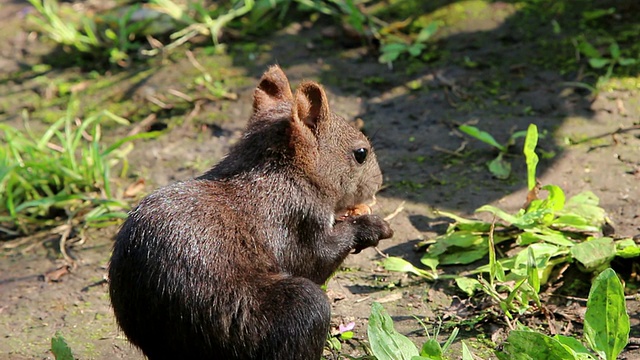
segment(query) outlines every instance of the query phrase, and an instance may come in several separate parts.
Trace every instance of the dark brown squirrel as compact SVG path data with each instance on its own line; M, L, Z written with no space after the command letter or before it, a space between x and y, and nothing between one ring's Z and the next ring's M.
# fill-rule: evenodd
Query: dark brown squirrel
M324 89L316 82L303 82L293 95L287 77L278 66L272 66L262 77L254 93L253 112L243 137L223 160L200 177L160 188L144 199L129 215L117 236L109 269L109 292L117 321L127 337L150 359L320 359L330 326L330 302L321 287L351 251L357 252L393 235L388 223L378 216L348 211L372 198L381 184L382 176L370 143L362 133L330 111Z

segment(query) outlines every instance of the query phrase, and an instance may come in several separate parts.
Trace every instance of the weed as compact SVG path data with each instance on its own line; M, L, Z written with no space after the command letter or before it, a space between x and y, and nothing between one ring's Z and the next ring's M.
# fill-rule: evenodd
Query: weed
M493 298L507 317L512 317L512 311L521 314L528 310L531 301L540 306L538 295L541 286L547 282L554 267L563 263L577 263L585 271L598 272L608 267L613 258L617 256L627 258L640 256L640 247L630 238L617 239L598 236L607 220L604 210L598 206L598 199L592 192L584 192L567 200L561 188L554 185L540 187L535 178L535 171L538 160L535 150L538 135L535 125L531 125L527 132L524 148L528 171L527 175L529 191L525 205L514 215L490 205L483 206L475 211L491 213L495 219L491 222L467 219L439 210L439 215L453 219L446 233L423 243L429 246L421 261L430 271L418 269L409 263L395 258L387 258L384 263L388 270L408 272L431 280L438 276L435 270L438 265L461 264L470 264L489 255L489 264L475 268L469 275L484 274L488 277L456 277L456 283L460 289L470 295L477 291L482 291ZM521 249L515 256L498 259L495 250L495 244L511 240ZM538 197L540 189L549 193L544 200ZM488 142L497 147L503 146L480 134Z
M331 332L328 336L327 343L328 347L332 350L341 351L342 347L342 341L351 340L354 336L353 330L355 327L355 322L350 322L346 324L340 324L337 330Z
M459 328L455 328L444 344L438 343L437 338L439 331L438 328L431 337L425 326L425 331L429 337L420 350L418 350L411 340L396 331L393 326L393 321L386 312L380 303L373 302L368 327L368 336L373 355L379 360L442 360L444 355L457 336ZM463 345L463 360L473 359L471 354L466 345Z
M584 334L588 348L575 337L557 335L551 337L517 323L517 329L510 332L505 344L495 351L495 355L501 360L512 359L532 359L536 360L557 359L595 359L594 352L600 359L611 360L616 359L618 355L627 344L630 330L629 316L626 311L626 304L623 287L615 272L609 268L600 273L594 281L589 294L584 323ZM368 336L373 354L379 360L394 360L443 359L443 355L456 338L459 329L455 328L445 343L441 346L436 339L438 331L424 343L420 352L409 339L395 330L393 326L393 321L379 303L373 303L369 320ZM461 358L465 360L475 358L463 341Z
M597 354L597 358L609 360L616 359L618 355L627 344L630 330L629 316L626 311L626 304L623 287L615 272L610 268L603 271L594 281L589 294L584 322L584 334L588 348L575 337L558 335L551 337L522 326L517 330L511 331L506 343L501 351L496 351L496 356L502 360L517 358L540 359L596 359L593 353Z
M51 340L51 350L56 360L73 360L74 358L71 350L62 334L58 331L55 335Z
M510 147L514 145L516 139L526 136L527 132L525 131L520 131L513 133L505 144L498 143L492 135L473 126L467 125L461 125L458 129L468 135L473 137L494 147L499 150L498 156L487 164L489 170L497 179L508 179L511 173L511 164L505 159Z
M33 17L35 22L51 39L60 44L71 46L82 52L89 52L100 46L100 42L95 32L95 23L84 17L82 27L84 31L78 30L76 24L71 23L62 18L57 0L28 0L35 9L44 19Z
M397 60L402 55L406 53L407 54L414 58L418 58L427 47L426 43L438 30L438 22L433 22L420 30L414 40L410 41L404 41L400 38L395 36L387 36L383 38L383 44L380 49L381 53L379 60L380 63L388 64L390 68L393 62Z
M22 233L27 233L29 224L51 225L56 217L63 215L70 219L79 217L86 225L99 226L110 224L113 220L127 216L122 210L128 206L113 197L110 182L111 171L117 164L122 164L122 174L126 173L128 166L126 155L131 148L123 148L123 145L136 139L156 137L158 133L144 133L123 138L107 146L102 142L100 122L109 120L128 125L128 121L106 110L81 120L77 119L75 115L79 103L74 99L69 104L66 115L50 126L41 137L36 137L30 129L28 114L23 114L25 131L21 131L6 124L0 124L5 144L0 147L0 203L2 207L0 222L14 224Z
M183 45L198 36L209 36L217 52L222 50L220 39L225 28L242 28L241 33L254 32L263 34L268 23L264 20L276 15L282 20L294 3L299 9L306 12L313 12L344 20L352 29L361 34L370 31L377 35L372 17L364 14L353 0L333 0L329 1L313 0L235 0L207 6L197 2L188 2L184 4L170 0L153 0L146 4L125 5L121 7L111 9L103 14L88 16L80 16L80 24L65 17L57 0L29 0L39 15L32 17L41 32L47 35L58 44L70 46L83 53L101 56L108 54L110 62L123 66L129 65L131 53L140 50L141 55L150 56L167 53ZM164 36L168 34L168 42L164 44L153 36ZM143 49L142 39L146 39L150 45Z
M608 54L600 51L590 43L583 37L578 37L575 42L576 50L587 58L589 65L594 69L601 69L606 68L606 72L598 80L597 89L602 84L610 79L616 66L632 66L638 64L639 60L635 58L626 57L622 56L620 47L615 40L610 40L608 48Z

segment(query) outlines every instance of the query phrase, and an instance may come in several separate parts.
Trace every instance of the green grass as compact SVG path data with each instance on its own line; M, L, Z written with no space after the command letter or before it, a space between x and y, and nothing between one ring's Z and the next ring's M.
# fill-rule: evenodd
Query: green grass
M121 175L127 172L126 154L132 148L123 146L136 139L156 137L157 133L144 133L122 138L108 145L102 141L101 122L110 121L125 125L128 121L106 110L80 119L76 118L77 100L72 100L68 106L67 113L38 136L31 130L28 115L23 113L24 129L20 130L7 124L0 124L0 135L4 140L0 148L0 221L5 227L24 234L40 226L48 226L71 219L76 219L89 226L98 226L108 224L127 215L122 211L127 208L127 203L115 199L111 186L112 169L121 165Z

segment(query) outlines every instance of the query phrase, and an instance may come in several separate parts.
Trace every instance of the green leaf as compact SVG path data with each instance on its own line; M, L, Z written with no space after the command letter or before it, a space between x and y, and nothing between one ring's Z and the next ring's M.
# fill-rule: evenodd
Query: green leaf
M497 178L503 180L509 178L511 171L511 164L507 161L503 159L503 153L500 153L498 156L487 164L490 172Z
M640 247L636 244L634 240L630 238L626 238L628 239L623 239L615 242L616 246L616 255L625 258L631 258L640 256Z
M419 44L414 44L408 47L407 50L412 57L418 57L421 53L421 52L427 47L423 44L417 43Z
M621 66L629 66L634 65L638 63L638 59L628 58L620 58L619 57L618 62Z
M600 53L596 48L586 41L582 40L579 44L578 46L578 50L588 58L601 58L602 55Z
M499 143L494 139L492 135L473 126L467 125L460 125L459 128L460 130L468 135L497 148L502 152L506 152L507 148Z
M563 190L559 187L555 185L547 185L541 188L549 193L546 199L546 206L555 211L559 211L563 209L565 204L565 196Z
M567 336L559 335L555 335L553 338L555 339L573 352L575 357L578 359L583 359L585 360L590 359L594 359L588 349L580 342L576 338Z
M431 338L426 341L423 345L419 356L430 358L435 360L439 360L443 359L443 352L441 347L439 343L435 339Z
M525 156L527 168L527 177L528 189L531 190L536 186L536 169L539 159L535 151L538 141L538 135L537 126L534 124L530 124L528 128L523 149L523 152Z
M464 341L462 341L462 360L474 360L474 358L471 352Z
M481 259L485 256L488 252L487 248L474 248L466 250L457 251L445 254L439 256L439 263L442 265L453 265L457 264L464 265L472 263Z
M474 232L486 232L490 230L491 224L486 222L474 220L467 219L445 211L439 210L434 211L438 216L442 216L450 218L455 221L455 227L461 230L466 230Z
M582 13L582 15L583 19L589 21L589 20L593 20L606 16L610 15L615 13L616 9L612 7L612 8L605 9L585 10Z
M495 352L499 359L520 360L520 359L535 360L561 360L574 359L573 354L558 341L548 336L538 332L518 330L510 331L506 344L504 344L502 352Z
M598 206L599 200L597 196L590 191L586 191L574 196L567 201L563 210L558 215L577 215L582 217L594 226L595 226L599 229L605 221L606 215L605 210Z
M620 52L620 48L618 44L615 41L610 44L609 49L612 59L616 60L620 57L621 53Z
M573 247L576 243L566 237L563 233L555 231L549 229L539 228L535 228L533 229L526 229L519 237L519 245L526 245L537 242L541 240L550 244L558 245L564 247Z
M608 266L611 260L615 257L616 251L615 244L611 238L603 237L604 238L599 238L577 244L571 248L571 254L575 260L579 261L586 269L588 271L595 271Z
M540 293L540 277L538 271L538 267L535 255L532 247L527 247L527 280L536 293ZM544 265L546 266L546 262Z
M390 271L410 273L422 277L432 280L436 277L434 273L430 273L424 270L417 268L407 261L403 259L396 257L389 257L383 260L383 266L386 270Z
M584 322L584 333L589 346L601 356L608 360L614 360L627 344L630 327L629 317L626 311L626 305L624 291L623 287L615 272L610 268L603 271L595 280L590 290Z
M416 43L421 43L426 41L430 38L437 32L438 28L438 23L434 21L429 24L423 28L422 29L418 35L416 39Z
M421 263L426 266L435 273L436 269L439 264L439 262L436 258L432 258L423 256L420 260Z
M585 218L579 215L575 214L565 214L567 215L562 215L553 220L550 225L556 228L570 228L582 231L591 232L597 232L601 229L599 227L591 225L591 222Z
M594 69L599 69L604 67L610 63L610 61L609 59L601 58L590 58L588 61L591 67L596 68Z
M403 52L407 50L408 45L401 43L390 43L382 46L380 50L382 54L379 58L379 63L391 63L397 59Z
M343 340L349 340L353 338L354 334L354 332L352 331L346 331L340 334L340 338Z
M66 341L62 335L58 330L54 336L51 340L51 350L56 360L74 360L72 352Z
M442 346L442 353L447 352L453 342L457 336L459 332L459 328L457 327L453 329L453 330L445 342Z
M455 280L457 286L470 297L473 296L476 291L482 289L481 283L476 279L465 277L456 277Z
M415 345L406 337L395 330L393 326L393 322L381 304L373 302L368 327L368 336L373 355L379 360L409 360L416 356L420 355Z
M428 248L427 252L431 257L438 256L446 252L451 247L456 247L465 248L474 247L483 242L483 236L470 231L454 231L440 236L435 238L435 242Z
M485 205L475 210L475 212L487 212L491 213L500 218L508 223L513 224L518 223L520 219L516 216L511 215L504 211L503 210L491 205Z

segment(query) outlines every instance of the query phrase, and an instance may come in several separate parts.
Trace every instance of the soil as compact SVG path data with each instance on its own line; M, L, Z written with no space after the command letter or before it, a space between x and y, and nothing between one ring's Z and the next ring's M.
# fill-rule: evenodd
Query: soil
M546 135L540 142L540 149L556 155L542 160L537 174L542 184L558 184L570 196L589 189L599 197L618 235L632 237L640 235L640 86L612 87L595 95L565 84L578 78L581 70L571 71L534 61L545 49L531 39L548 37L549 30L526 25L531 18L509 3L487 2L481 10L466 13L464 20L448 24L435 43L436 60L428 62L400 60L391 67L379 63L374 48L345 40L339 27L321 22L296 22L249 45L231 41L227 55L214 55L205 47L193 47L193 56L238 99L203 98L187 102L171 95L173 89L196 97L206 92L193 81L200 75L183 49L168 57L96 75L77 65L55 66L43 72L33 66L51 63L64 52L30 30L24 15L30 9L25 1L0 0L0 122L20 127L20 110L32 110L32 120L48 121L46 113L58 113L66 107L63 94L49 91L61 79L72 84L83 84L76 93L82 100L82 112L105 108L135 121L130 127L112 127L106 130L111 137L123 136L149 115L156 116L145 129L160 129L166 132L155 140L137 142L129 156L131 176L117 184L120 191L137 179L144 179L146 192L176 180L193 177L219 160L240 135L251 110L251 94L257 80L269 64L280 63L294 85L307 78L324 84L334 111L362 124L374 144L387 186L379 193L373 212L388 216L402 205L403 209L390 221L396 235L378 247L350 257L328 285L335 326L355 321L355 338L343 344L342 353L364 356L367 320L372 302L381 302L394 319L396 328L420 346L428 338L417 318L423 320L431 334L441 324L440 340L444 341L454 326L460 327L458 338L466 341L478 358L493 358L492 349L507 337L508 325L496 312L486 311L486 300L469 299L448 281L427 282L402 274L388 272L380 267L381 253L405 258L418 266L421 253L414 247L419 241L435 237L447 224L433 214L435 208L470 217L480 205L491 204L515 212L526 199L526 174L520 140L508 157L514 167L508 180L494 179L485 164L497 155L491 148L458 132L458 124L474 124L503 142L513 133L533 123ZM78 265L53 282L42 275L66 265L59 252L59 236L51 232L4 242L0 263L0 357L8 359L51 359L50 338L59 330L79 359L142 359L117 328L109 303L105 276L116 227L88 230L80 243L69 242L68 252ZM548 309L519 320L550 333L580 334L589 285L571 289L573 283L588 284L589 276L572 268L564 274L565 291L543 296ZM639 358L640 317L638 297L628 297L632 341L620 358ZM614 263L631 286L631 261ZM439 272L452 275L464 269L444 266ZM326 352L326 358L341 358L336 350ZM155 100L171 105L162 109ZM458 340L452 352L460 354Z

